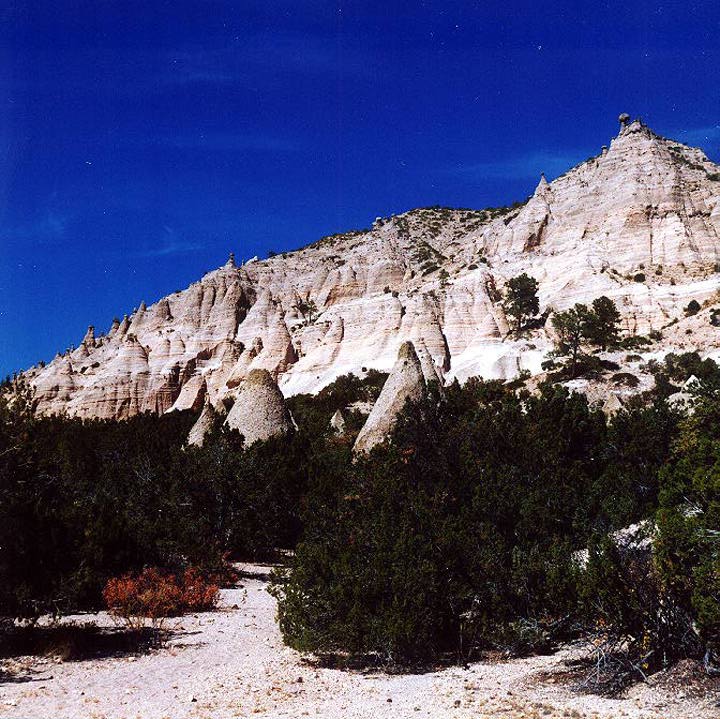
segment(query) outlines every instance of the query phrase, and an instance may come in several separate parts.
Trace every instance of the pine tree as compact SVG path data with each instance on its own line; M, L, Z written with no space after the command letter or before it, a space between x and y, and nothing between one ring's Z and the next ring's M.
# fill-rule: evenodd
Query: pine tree
M506 313L514 322L514 329L516 336L520 336L528 321L539 313L539 301L537 293L539 286L536 279L524 273L509 280L507 284L506 294L503 304Z
M578 304L564 312L557 312L552 319L553 326L558 336L558 340L555 352L557 356L569 356L570 360L569 370L571 378L576 378L578 359L581 353L581 346L586 335L586 330L591 312L584 304Z
M593 301L592 308L587 317L585 329L586 338L590 344L600 347L603 351L617 345L619 338L619 324L621 317L614 302L606 296L601 296Z

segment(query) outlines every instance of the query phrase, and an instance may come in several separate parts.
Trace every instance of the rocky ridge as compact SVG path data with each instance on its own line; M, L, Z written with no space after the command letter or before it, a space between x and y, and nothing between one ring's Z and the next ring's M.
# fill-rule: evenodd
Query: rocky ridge
M376 221L371 229L327 237L300 250L237 266L233 258L183 291L139 307L100 336L90 327L79 345L24 373L34 390L38 413L60 412L85 417L123 418L143 411L162 412L213 405L235 397L252 370L265 369L286 395L317 391L343 373L393 367L399 346L410 340L414 345L425 376L434 372L442 379L511 378L525 369L536 375L552 340L549 323L521 341L510 337L500 298L506 280L525 271L539 280L541 310L561 309L605 295L617 302L627 333L663 332L663 343L650 349L655 354L688 347L716 357L720 346L717 328L709 324L707 315L717 298L720 263L720 169L699 150L662 137L637 120L624 123L607 148L548 184L543 176L527 203L489 210L419 209ZM686 319L683 309L694 298L704 309L697 315Z

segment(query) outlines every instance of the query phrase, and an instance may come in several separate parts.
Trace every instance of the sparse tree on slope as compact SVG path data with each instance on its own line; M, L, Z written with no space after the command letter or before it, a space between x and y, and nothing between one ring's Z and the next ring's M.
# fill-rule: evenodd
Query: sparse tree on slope
M606 296L601 296L593 301L592 308L587 317L585 329L586 338L590 344L600 347L603 351L617 345L619 338L619 325L621 317L614 302Z
M570 361L569 368L570 378L576 378L578 360L581 354L581 348L591 314L586 305L578 304L564 312L557 312L551 320L558 337L555 354L559 356L568 356Z
M299 298L294 307L299 311L303 318L305 324L312 324L316 319L318 312L316 304L312 299L303 300Z
M507 284L506 293L503 303L506 315L511 318L514 328L515 335L519 337L529 320L536 316L539 312L539 301L537 293L539 286L536 279L524 273L509 280Z

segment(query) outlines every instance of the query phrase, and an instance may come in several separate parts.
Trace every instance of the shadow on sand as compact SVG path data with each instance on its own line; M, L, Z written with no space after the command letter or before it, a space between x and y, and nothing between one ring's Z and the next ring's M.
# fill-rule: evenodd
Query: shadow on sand
M11 627L0 632L0 660L10 660L21 657L49 657L66 661L80 661L142 655L164 644L171 637L172 631L153 627L130 629L123 627L99 627L92 623L70 623L45 626ZM5 661L5 668L0 668L0 683L38 681L33 672L25 668L14 669L11 662Z

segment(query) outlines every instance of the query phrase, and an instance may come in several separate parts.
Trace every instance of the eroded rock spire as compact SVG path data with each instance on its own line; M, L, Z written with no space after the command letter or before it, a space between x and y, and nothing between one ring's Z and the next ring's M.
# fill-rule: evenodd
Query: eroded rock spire
M357 438L353 449L355 453L369 452L372 448L386 439L396 424L398 416L408 399L418 401L426 391L426 382L421 363L412 342L407 341L400 346L397 360L373 408Z
M268 371L264 369L252 369L241 386L235 403L229 413L225 423L229 428L237 430L244 436L246 447L258 441L263 441L275 436L288 433L292 430L292 422L285 404L284 396Z

